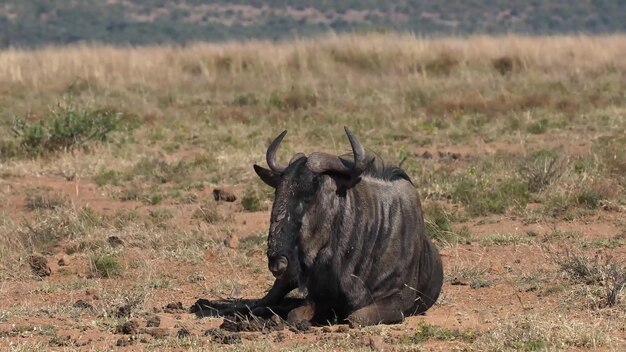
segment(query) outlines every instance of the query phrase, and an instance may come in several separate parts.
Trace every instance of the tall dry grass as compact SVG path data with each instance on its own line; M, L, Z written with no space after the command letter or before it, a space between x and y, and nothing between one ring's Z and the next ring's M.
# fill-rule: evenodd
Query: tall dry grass
M341 74L361 74L364 70L386 75L428 74L429 68L436 71L437 60L448 60L447 65L479 68L492 66L492 60L507 56L518 61L523 69L529 69L551 75L564 74L594 74L606 70L626 71L626 35L617 35L600 37L582 36L527 37L514 35L498 37L476 36L465 38L430 39L408 35L342 35L282 42L254 41L242 43L209 44L202 43L181 47L164 46L129 47L89 46L52 47L36 50L9 49L0 52L0 83L4 86L15 84L38 90L52 90L64 87L78 79L84 79L93 84L128 88L138 84L161 88L182 86L199 79L209 82L215 82L225 75L231 77L242 74L268 78L291 85L294 75L302 82L314 82Z
M85 45L27 50L8 49L0 53L0 136L9 137L11 122L15 116L34 121L49 116L50 107L69 98L76 104L112 108L136 114L146 123L136 134L137 140L150 141L133 147L117 165L136 162L136 155L152 155L164 149L197 148L220 151L216 160L231 163L216 168L223 171L214 179L232 176L237 183L252 176L248 173L242 177L236 165L247 165L279 128L288 128L296 145L286 145L285 153L323 147L332 139L331 152L343 152L342 125L349 125L364 134L382 155L398 157L398 151L415 145L472 143L524 137L528 132L543 133L547 126L570 127L598 134L623 127L626 104L626 35L528 37L511 35L498 37L480 36L435 39L396 34L330 36L280 42L258 41L216 44L201 43L185 46L114 47ZM88 176L104 165L110 165L110 155L95 160L72 157L55 164L35 162L30 170L85 162ZM199 138L193 143L183 142L191 136Z

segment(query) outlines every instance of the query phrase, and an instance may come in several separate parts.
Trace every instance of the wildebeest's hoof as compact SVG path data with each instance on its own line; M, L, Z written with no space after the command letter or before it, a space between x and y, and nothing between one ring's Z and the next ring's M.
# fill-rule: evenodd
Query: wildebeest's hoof
M268 316L272 314L272 311L268 308L264 306L256 306L258 307L253 307L251 310L251 314L255 316L262 316L260 317Z

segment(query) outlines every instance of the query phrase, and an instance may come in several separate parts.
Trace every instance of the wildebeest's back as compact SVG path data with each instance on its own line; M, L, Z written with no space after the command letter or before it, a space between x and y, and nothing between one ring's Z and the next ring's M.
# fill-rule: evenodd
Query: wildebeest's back
M341 234L334 234L342 240L335 242L333 266L339 275L336 279L340 286L340 290L349 304L349 310L354 310L385 298L397 295L402 296L402 311L406 314L414 314L416 310L423 311L433 303L417 307L416 302L423 301L422 292L436 300L441 284L436 288L441 266L437 252L426 237L419 198L413 185L405 179L390 181L369 177L363 177L362 181L347 194L340 229ZM421 272L429 269L429 273Z

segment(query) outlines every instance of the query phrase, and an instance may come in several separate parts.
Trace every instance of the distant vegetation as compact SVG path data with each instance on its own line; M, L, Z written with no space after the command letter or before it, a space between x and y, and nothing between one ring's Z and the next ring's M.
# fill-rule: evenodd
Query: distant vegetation
M613 33L626 31L626 2L609 0L585 1L522 1L486 0L464 1L357 1L353 0L331 1L272 1L270 5L258 0L215 1L186 0L68 1L6 0L0 6L0 47L15 46L26 47L39 46L51 43L62 44L82 41L121 44L145 44L180 43L205 40L214 41L255 38L276 39L310 35L322 32L371 31L404 31L422 34L470 34L481 33L494 34L509 33L540 34L571 33Z

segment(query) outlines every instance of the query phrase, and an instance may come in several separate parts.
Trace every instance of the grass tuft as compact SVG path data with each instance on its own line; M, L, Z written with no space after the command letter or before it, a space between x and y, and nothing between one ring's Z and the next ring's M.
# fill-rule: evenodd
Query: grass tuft
M91 262L91 274L95 277L110 278L115 276L119 276L122 272L122 268L118 261L116 257L107 254L103 254L92 257Z

